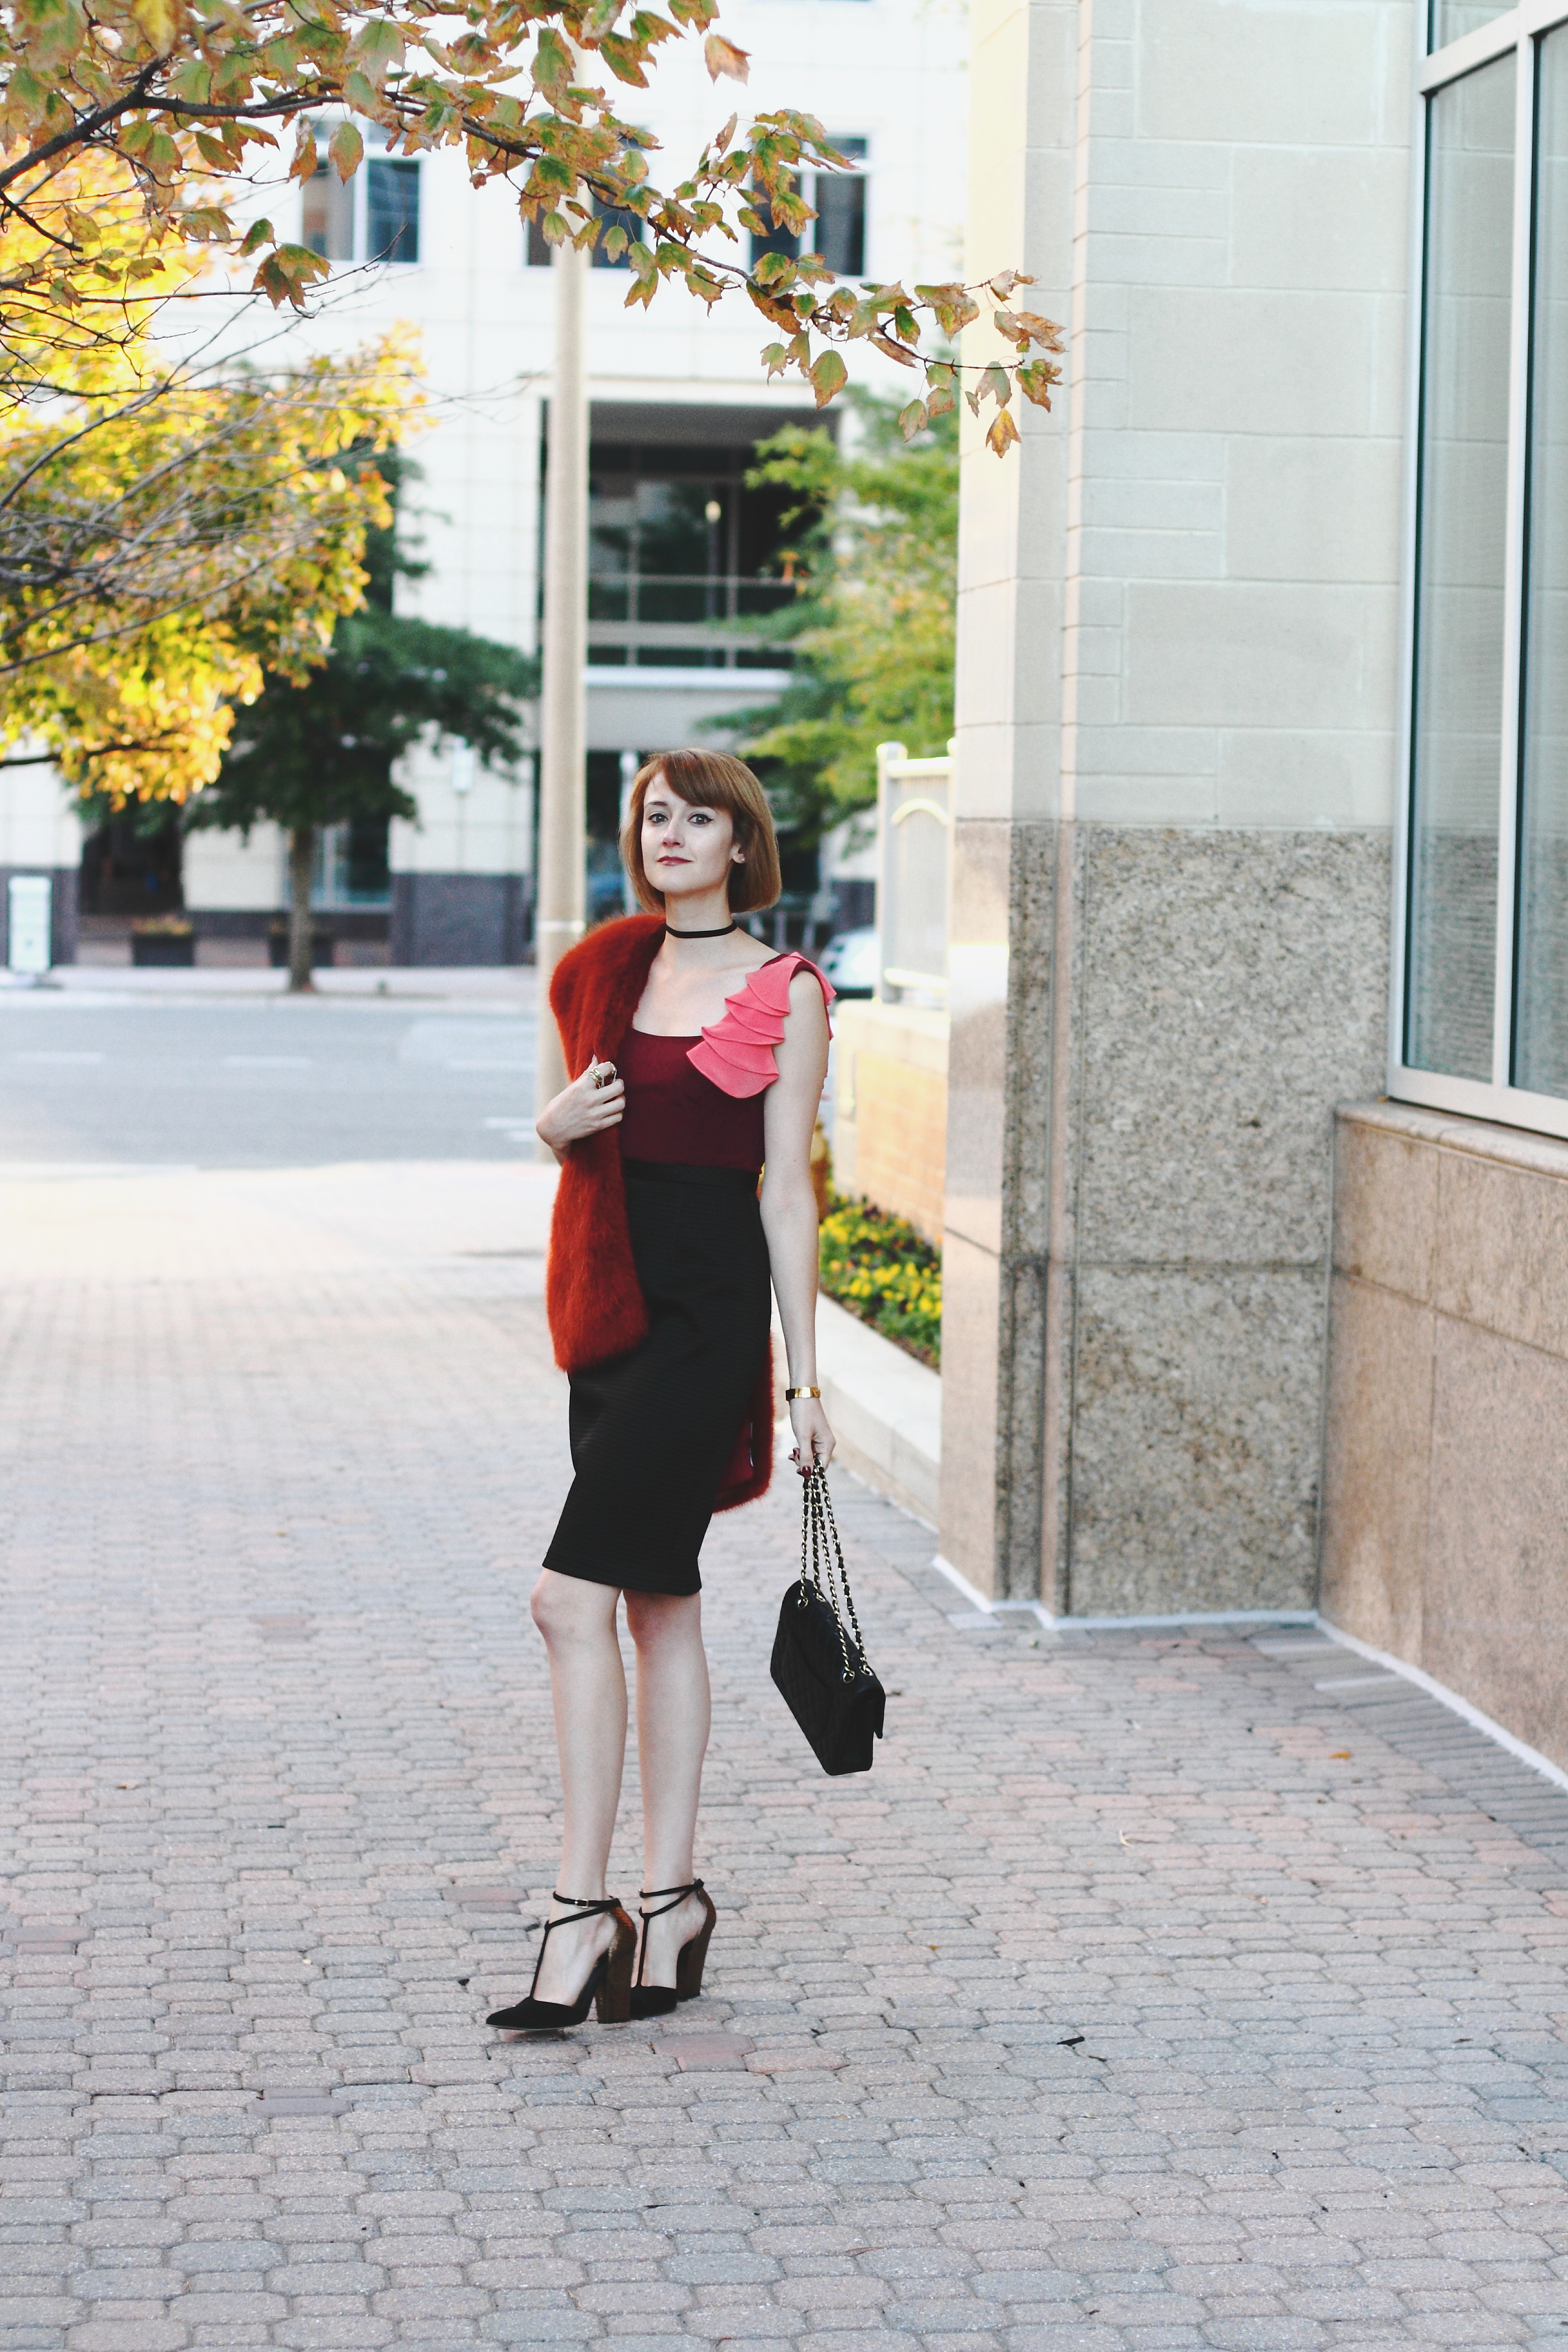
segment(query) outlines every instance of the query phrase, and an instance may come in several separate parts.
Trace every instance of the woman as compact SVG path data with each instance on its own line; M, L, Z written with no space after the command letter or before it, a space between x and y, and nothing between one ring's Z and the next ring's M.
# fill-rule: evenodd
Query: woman
M603 927L559 964L550 992L572 1078L536 1123L561 1168L546 1295L557 1358L571 1373L570 1433L575 1475L531 1601L548 1651L565 1806L558 1885L529 1998L489 2020L514 2031L582 2023L594 2001L601 2022L662 2013L699 1992L715 1909L693 1871L694 1832L710 1707L700 1622L699 1549L712 1513L764 1491L773 1458L769 1278L784 1335L795 1465L829 1461L835 1445L816 1385L814 1334L818 1225L808 1157L827 1060L829 985L802 956L773 954L737 926L736 915L773 903L781 880L771 814L756 780L739 761L716 752L680 750L647 763L635 779L621 850L644 915ZM622 1595L637 1660L637 1733L646 1831L641 1937L604 1885L622 1777L627 1708L616 1614Z

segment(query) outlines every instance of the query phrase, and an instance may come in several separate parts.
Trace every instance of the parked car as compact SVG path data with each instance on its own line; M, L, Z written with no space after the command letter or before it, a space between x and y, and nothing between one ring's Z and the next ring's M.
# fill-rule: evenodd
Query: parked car
M879 933L874 926L841 932L833 938L816 961L841 998L869 998L875 995L879 971Z

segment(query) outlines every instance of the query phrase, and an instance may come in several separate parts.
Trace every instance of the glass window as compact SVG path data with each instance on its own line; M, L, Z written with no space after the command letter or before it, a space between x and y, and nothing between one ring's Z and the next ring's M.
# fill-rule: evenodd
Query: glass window
M1428 108L1426 289L1421 363L1420 454L1405 1061L1415 1068L1489 1082L1491 1077L1503 693L1515 62L1510 54L1436 92Z
M1568 1135L1568 23L1514 46L1519 20L1489 18L1495 31L1470 46L1490 59L1445 80L1446 59L1421 68L1427 84L1413 630L1412 731L1401 1043L1389 1087L1395 1097ZM1517 252L1515 224L1527 220L1527 251Z
M411 264L419 259L419 164L413 160L384 159L368 161L364 166L366 218L365 256L368 260Z
M1523 619L1521 788L1517 904L1518 937L1513 1083L1536 1093L1568 1097L1568 30L1558 29L1540 44L1531 311L1532 376L1528 443L1527 573Z
M817 218L806 228L807 244L837 275L858 278L865 270L866 179L862 173L817 173L814 199ZM868 151L866 139L834 137L829 142L851 160L863 161Z
M317 141L317 159L314 173L302 184L301 241L314 253L331 260L351 261L353 257L353 219L355 194L353 181L342 182L328 158L326 139Z
M595 441L590 466L588 598L595 662L620 659L642 667L738 667L755 646L742 625L789 604L795 595L778 555L782 516L793 500L785 491L749 486L744 478L755 457L751 444ZM787 648L769 643L763 667L786 666ZM689 431L696 418L683 415L681 423Z
M605 238L612 228L618 226L625 234L628 244L643 242L645 226L638 215L627 209L608 204L595 193L593 202L594 213L603 225L591 254L591 267L630 269L629 251L624 250L613 257L605 247Z
M1429 47L1435 52L1505 13L1508 0L1430 0Z
M796 258L802 247L798 234L784 226L773 225L772 208L764 197L753 189L750 194L751 207L765 225L765 233L760 234L754 230L750 233L750 266L754 269L759 260L766 254L778 253L791 259Z

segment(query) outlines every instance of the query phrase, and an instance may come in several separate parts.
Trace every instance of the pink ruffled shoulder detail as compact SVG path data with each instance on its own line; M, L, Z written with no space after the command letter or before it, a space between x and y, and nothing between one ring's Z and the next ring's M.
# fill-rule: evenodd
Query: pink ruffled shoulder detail
M687 1058L693 1067L733 1098L746 1098L763 1092L778 1078L773 1049L783 1037L791 982L800 969L812 972L823 988L825 1005L831 1004L836 992L825 975L804 955L793 951L751 972L741 991L728 1000L726 1012L719 1022L703 1030L700 1042L689 1050Z

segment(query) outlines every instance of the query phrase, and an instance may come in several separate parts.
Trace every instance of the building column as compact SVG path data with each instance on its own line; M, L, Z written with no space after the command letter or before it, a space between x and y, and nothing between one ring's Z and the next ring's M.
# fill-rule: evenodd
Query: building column
M556 310L556 349L550 409L545 511L545 558L536 950L539 995L536 1102L540 1111L568 1081L548 993L555 964L583 934L585 917L585 708L588 416L584 334L588 253L568 243L555 247L552 262ZM542 1143L541 1157L552 1157Z
M942 1492L940 1537L943 1556L984 1592L1032 1597L1039 1589L1043 1426L1047 1322L1046 1160L1049 1131L1050 963L1058 778L1067 467L1060 416L1025 408L1022 446L998 462L965 415L960 559L950 964L951 1037L944 1248ZM974 281L1009 267L1031 271L1030 307L1065 320L1068 299L1077 8L1053 0L978 0L974 16L967 278ZM984 324L966 339L966 361L995 357L999 340Z

